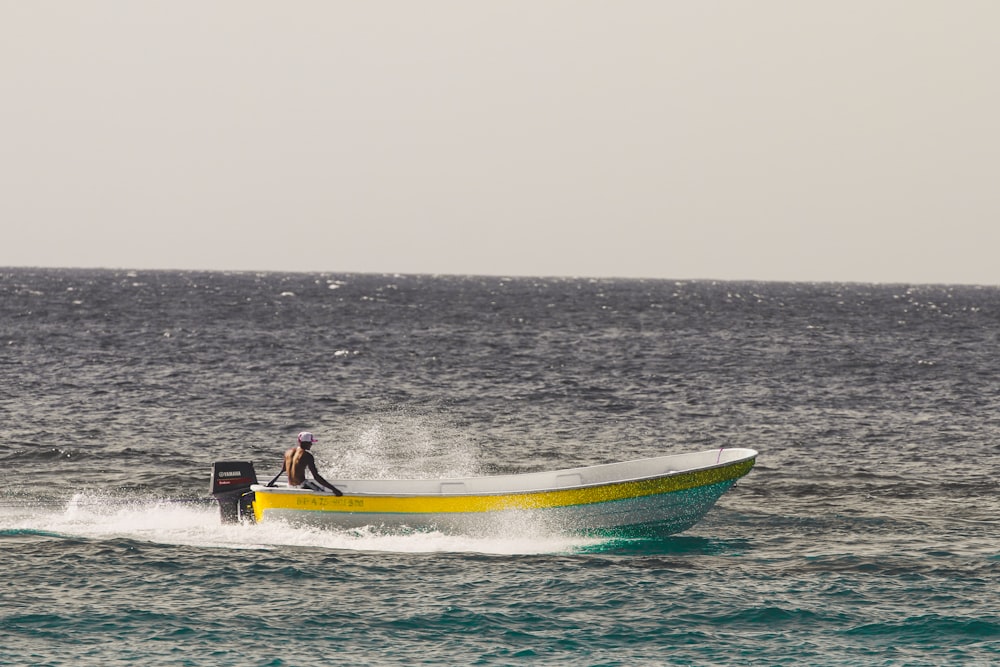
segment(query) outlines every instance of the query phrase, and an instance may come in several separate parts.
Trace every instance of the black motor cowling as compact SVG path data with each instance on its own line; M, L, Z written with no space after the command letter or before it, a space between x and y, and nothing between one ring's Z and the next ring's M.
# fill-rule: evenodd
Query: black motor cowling
M256 484L257 479L252 462L246 461L223 461L212 463L211 493L219 503L222 523L236 523L240 521L241 515L253 518L252 512L248 512L253 495L250 491L251 485Z

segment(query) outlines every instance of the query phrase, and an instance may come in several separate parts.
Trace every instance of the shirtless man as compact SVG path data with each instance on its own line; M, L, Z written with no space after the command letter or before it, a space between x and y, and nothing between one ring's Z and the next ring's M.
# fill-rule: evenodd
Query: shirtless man
M337 497L344 494L321 476L316 468L314 456L309 451L313 443L317 441L311 432L305 431L298 434L298 445L287 450L284 454L284 460L281 472L287 472L289 486L301 488L309 488L320 491L324 491L327 489L317 488L320 484L332 491ZM307 480L304 475L307 469L311 472L313 480Z

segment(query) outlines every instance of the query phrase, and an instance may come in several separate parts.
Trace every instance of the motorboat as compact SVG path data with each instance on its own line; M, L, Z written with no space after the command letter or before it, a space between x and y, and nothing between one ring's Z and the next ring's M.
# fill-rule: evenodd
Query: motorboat
M341 494L291 486L276 480L260 485L251 461L223 461L213 464L211 493L218 501L223 522L267 523L281 521L295 525L327 526L344 529L368 526L392 530L435 530L464 533L506 526L511 519L539 520L556 530L577 533L631 535L668 535L688 529L702 519L719 498L754 467L758 451L742 448L725 448L544 472L443 479L329 479Z

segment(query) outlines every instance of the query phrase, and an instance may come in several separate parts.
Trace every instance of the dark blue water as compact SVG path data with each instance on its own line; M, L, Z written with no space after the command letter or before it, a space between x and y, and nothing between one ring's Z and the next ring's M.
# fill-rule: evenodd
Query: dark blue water
M0 665L74 665L713 664L992 664L1000 661L1000 343L1000 289L992 287L746 283L357 275L143 272L0 269L0 553ZM324 476L423 477L543 470L728 446L759 449L758 464L695 529L670 538L632 541L562 535L534 525L507 526L493 535L401 534L263 526L223 526L206 498L210 463L221 458L253 458L262 477L280 466L279 455L306 428L321 438L315 450Z

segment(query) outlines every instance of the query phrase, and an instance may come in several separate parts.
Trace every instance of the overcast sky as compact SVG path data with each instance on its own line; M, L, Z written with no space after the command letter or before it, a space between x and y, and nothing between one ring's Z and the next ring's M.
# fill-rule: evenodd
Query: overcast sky
M993 1L429 0L370 1L0 0L0 266L196 269L1000 284L1000 2Z

